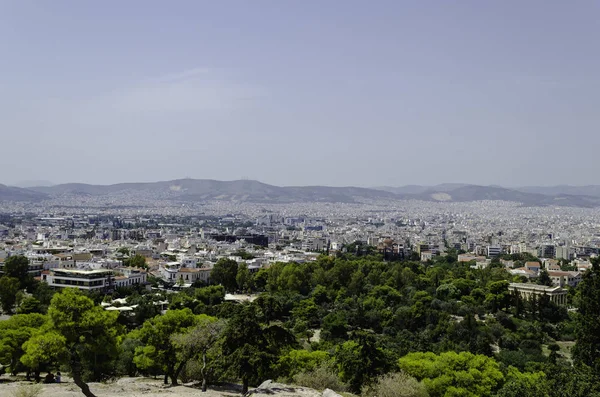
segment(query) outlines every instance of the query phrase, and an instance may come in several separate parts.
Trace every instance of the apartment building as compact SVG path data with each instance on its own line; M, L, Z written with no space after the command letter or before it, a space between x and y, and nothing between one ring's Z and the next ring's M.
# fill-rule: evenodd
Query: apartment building
M114 288L114 278L113 271L105 269L90 270L70 269L51 269L42 273L41 280L45 282L50 286L54 288L64 288L69 287L84 290L108 290Z

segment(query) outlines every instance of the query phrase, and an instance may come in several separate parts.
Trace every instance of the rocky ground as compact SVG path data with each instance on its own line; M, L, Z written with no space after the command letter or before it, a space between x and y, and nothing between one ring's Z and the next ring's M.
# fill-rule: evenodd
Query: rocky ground
M190 385L183 385L174 387L163 384L162 380L158 379L142 378L123 378L114 382L108 383L90 383L90 388L97 397L144 397L193 396L216 397L240 397L241 394L232 389L212 389L203 394L200 389ZM45 384L42 391L38 397L81 397L83 395L79 388L67 378L64 383L58 384ZM5 375L0 378L0 397L18 397L15 393L22 386L31 384L32 383L21 381L14 381Z
M219 388L212 387L205 394L197 387L190 384L173 387L163 384L161 379L139 378L122 378L114 382L108 383L90 383L91 390L98 397L165 397L174 396L231 397L240 397L241 393L238 387L234 385L229 387ZM312 389L282 384L267 381L255 389L251 389L249 394L254 397L342 397L329 389L322 393ZM43 389L37 397L78 397L83 396L80 390L68 377L64 383L56 384L42 385ZM0 397L27 397L15 394L20 388L32 385L32 383L19 380L4 375L0 377Z

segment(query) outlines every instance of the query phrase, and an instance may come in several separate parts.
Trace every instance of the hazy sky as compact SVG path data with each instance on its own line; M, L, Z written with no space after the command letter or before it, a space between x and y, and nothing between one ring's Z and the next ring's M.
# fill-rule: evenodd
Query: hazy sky
M248 178L279 185L317 184L370 186L459 182L506 185L600 184L600 1L404 1L294 0L253 1L202 0L178 1L2 0L0 8L0 182L11 184L25 180L100 183L165 180L186 177L230 180Z

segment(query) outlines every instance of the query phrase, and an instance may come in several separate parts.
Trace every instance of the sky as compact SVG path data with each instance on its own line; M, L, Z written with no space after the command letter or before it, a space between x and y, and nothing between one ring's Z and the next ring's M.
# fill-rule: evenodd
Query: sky
M76 182L99 184L158 181L189 177L224 180L253 179L276 185L393 186L455 182L507 186L572 184L600 184L598 153L600 145L600 2L545 0L465 1L241 0L104 1L78 0L4 0L0 2L0 183L17 184L27 181Z

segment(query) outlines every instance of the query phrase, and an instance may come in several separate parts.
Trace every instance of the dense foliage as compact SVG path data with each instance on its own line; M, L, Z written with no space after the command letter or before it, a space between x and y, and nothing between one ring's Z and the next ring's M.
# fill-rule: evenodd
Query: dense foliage
M368 252L363 255L323 256L311 263L277 263L254 273L230 260L220 261L215 274L219 285L197 285L177 293L138 290L116 291L114 297L126 296L130 305L138 305L135 314L106 312L98 305L103 296L88 296L74 290L63 290L48 302L48 293L41 286L31 285L36 301L20 302L17 309L24 312L0 323L0 362L14 372L33 373L59 367L79 374L82 382L126 375L161 375L172 385L183 379L205 382L240 381L246 388L271 378L320 388L331 387L369 395L388 395L400 384L407 395L454 396L591 396L599 394L598 331L600 314L597 264L587 273L581 286L570 292L581 311L571 312L552 303L546 296L526 302L508 290L513 277L496 262L483 270L457 261L455 252L425 264L412 261L387 262ZM225 291L256 294L253 302L237 303L225 300ZM161 315L155 303L168 298L169 310ZM578 337L572 360L570 348Z

